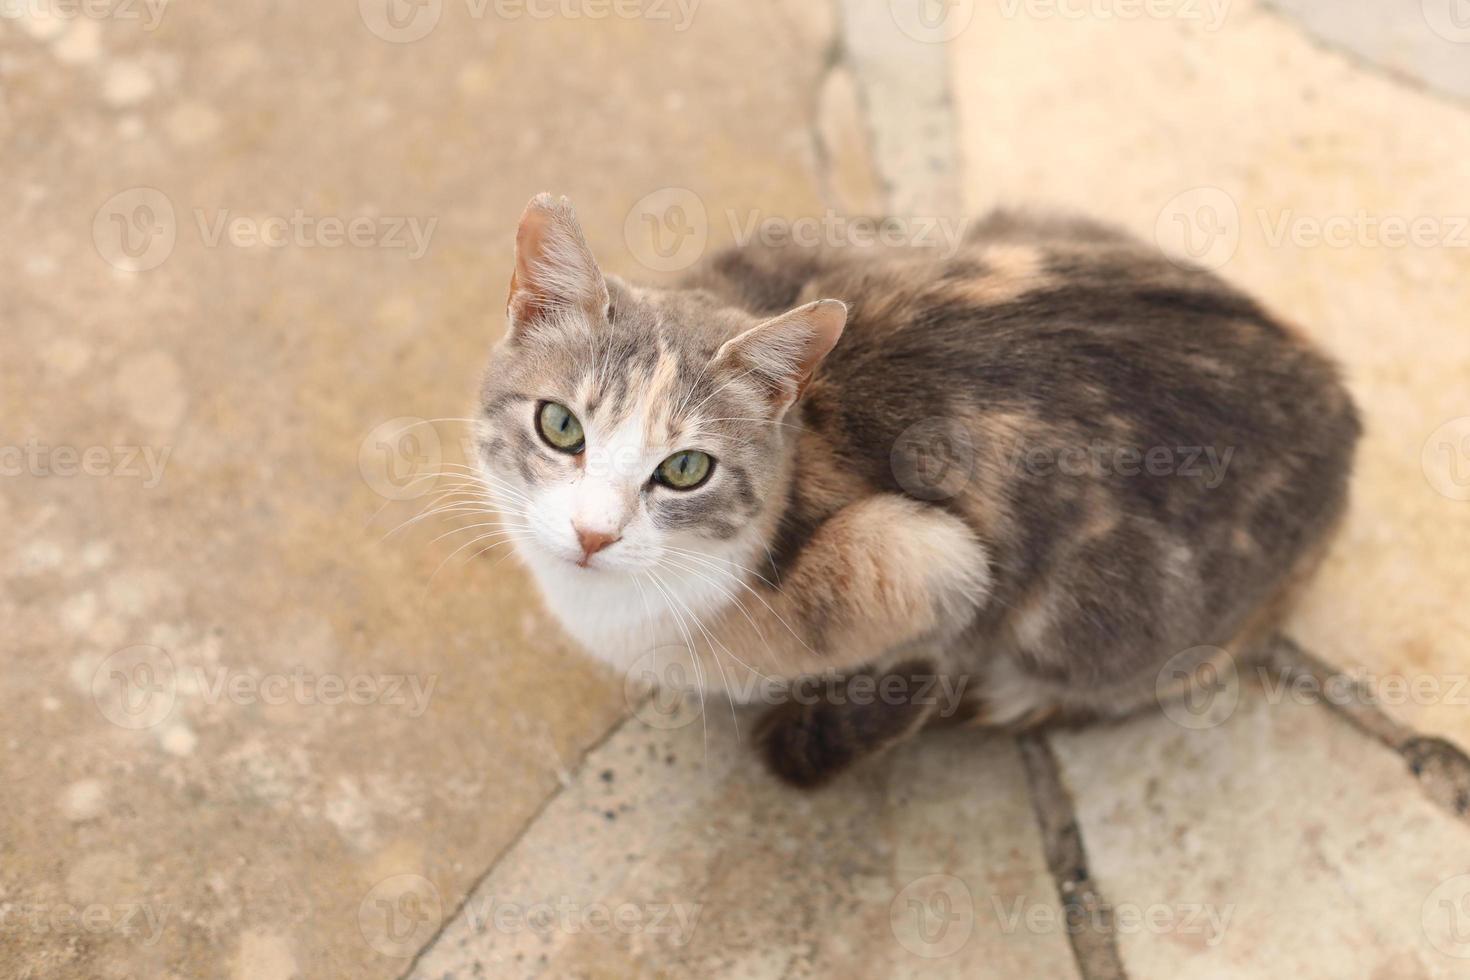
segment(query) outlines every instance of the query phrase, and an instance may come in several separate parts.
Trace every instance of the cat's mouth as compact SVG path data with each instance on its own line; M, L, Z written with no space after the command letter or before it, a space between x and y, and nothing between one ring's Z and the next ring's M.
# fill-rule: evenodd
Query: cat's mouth
M598 553L589 554L574 548L568 548L559 544L547 545L542 543L542 550L559 563L575 567L579 569L594 573L607 571L610 567L606 556Z

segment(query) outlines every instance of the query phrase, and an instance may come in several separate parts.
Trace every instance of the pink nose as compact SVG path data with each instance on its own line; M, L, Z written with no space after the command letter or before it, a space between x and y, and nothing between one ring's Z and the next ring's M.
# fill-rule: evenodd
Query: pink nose
M611 545L620 539L618 535L586 530L574 525L574 529L584 554L581 564L585 565L591 556Z

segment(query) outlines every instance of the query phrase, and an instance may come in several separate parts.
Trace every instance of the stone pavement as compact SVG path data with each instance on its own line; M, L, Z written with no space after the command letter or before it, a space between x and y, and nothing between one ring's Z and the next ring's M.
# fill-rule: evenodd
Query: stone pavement
M1470 976L1470 622L1462 597L1470 574L1470 274L1470 14L1455 0L1348 5L1304 0L982 0L639 0L621 5L372 0L303 4L72 3L0 2L0 251L0 523L12 531L0 541L0 976L131 978L866 976L1411 978ZM617 273L658 281L759 226L855 235L836 215L893 211L929 228L1004 201L1072 205L1126 225L1252 289L1340 355L1369 422L1350 522L1277 653L1277 672L1222 674L1213 698L1113 727L1025 740L955 731L933 734L811 796L789 793L761 774L747 747L752 714L650 697L580 657L540 610L503 548L477 557L454 520L406 523L431 503L432 474L457 464L480 361L500 329L513 220L541 188L573 196L598 256Z

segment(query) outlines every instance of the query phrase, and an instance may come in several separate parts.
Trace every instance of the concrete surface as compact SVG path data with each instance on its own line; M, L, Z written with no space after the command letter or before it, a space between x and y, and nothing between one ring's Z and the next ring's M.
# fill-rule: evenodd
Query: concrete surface
M748 738L742 744L726 705L693 706L663 721L637 716L586 758L582 772L495 867L411 975L424 980L483 972L494 977L628 976L869 977L1078 976L1063 933L1026 929L1026 915L1061 915L1029 804L1025 774L1012 742L951 732L898 752L888 765L862 772L836 792L797 798L769 779L751 778ZM740 732L747 736L755 716L743 713Z
M1326 44L1337 46L1409 84L1418 85L1454 98L1470 100L1470 4L1462 0L1339 0L1335 3L1325 3L1320 0L1269 0L1270 4L1296 19Z
M1470 125L1438 63L1357 16L1322 44L1323 19L1304 3L947 3L774 0L636 4L599 19L575 3L551 18L481 3L361 3L90 6L0 3L0 259L0 525L0 652L0 975L22 977L731 976L905 975L1447 977L1470 971L1470 788L1456 747L1470 748L1470 628L1462 597L1470 551L1470 227ZM479 363L500 328L512 223L531 192L570 193L606 266L648 280L671 276L754 221L897 209L924 218L1022 200L1076 205L1185 249L1262 295L1343 357L1370 424L1350 524L1291 632L1357 686L1321 690L1229 676L1205 706L1022 746L999 736L939 733L810 797L788 794L758 771L725 705L661 707L578 656L539 609L503 548L477 556L453 511L391 533L450 488ZM1420 237L1394 245L1393 220Z
M1232 716L1221 725L1192 730L1158 716L1123 727L1104 738L1072 733L1053 740L1090 850L1091 868L1113 908L1122 961L1132 977L1400 977L1464 977L1466 946L1458 917L1459 882L1443 908L1435 899L1441 882L1468 873L1465 823L1425 799L1396 755L1366 741L1326 710L1295 702L1271 703L1268 690L1249 690Z

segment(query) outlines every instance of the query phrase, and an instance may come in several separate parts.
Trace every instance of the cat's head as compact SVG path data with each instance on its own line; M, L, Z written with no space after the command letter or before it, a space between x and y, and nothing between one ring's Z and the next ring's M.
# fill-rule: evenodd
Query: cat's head
M707 292L637 288L600 272L569 203L543 194L531 201L520 223L508 304L508 332L493 352L482 390L477 446L482 472L522 554L534 560L596 573L631 572L668 563L689 565L688 553L729 552L785 504L789 446L796 432L785 418L814 370L841 336L847 309L838 301L822 300L767 320L722 305Z

